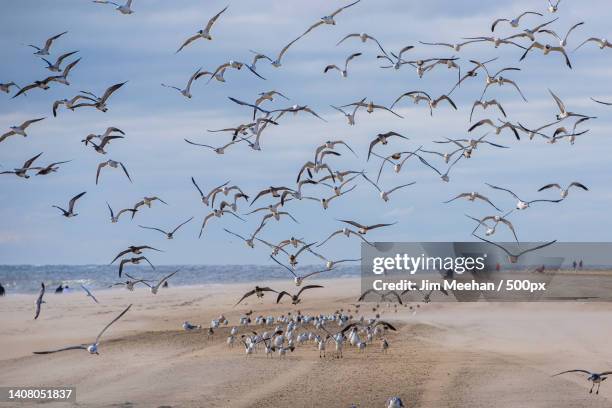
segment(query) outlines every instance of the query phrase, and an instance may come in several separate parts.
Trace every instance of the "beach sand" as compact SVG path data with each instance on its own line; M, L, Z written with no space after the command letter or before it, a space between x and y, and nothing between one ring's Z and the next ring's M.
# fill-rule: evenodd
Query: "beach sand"
M154 296L142 287L133 292L122 289L98 291L99 306L79 291L62 295L48 294L39 321L32 320L35 295L14 295L0 298L0 386L76 386L78 407L332 407L383 407L388 396L401 396L407 407L497 407L612 407L612 383L603 382L599 396L588 392L590 385L581 374L569 374L552 378L552 374L568 369L581 368L603 371L612 369L612 353L608 344L612 335L611 304L607 303L421 303L415 316L406 307L382 308L382 318L398 326L398 332L387 335L391 346L388 354L381 354L378 340L363 353L346 346L343 359L321 359L314 343L300 346L281 361L277 355L270 359L262 352L246 357L241 342L231 349L225 344L229 329L245 311L254 310L253 315L278 315L298 309L307 314L331 313L341 308L351 308L360 291L359 279L320 280L325 288L307 292L300 307L273 304L273 298L268 295L261 301L254 298L234 309L233 304L253 285L243 284L171 287ZM91 342L101 328L131 302L135 306L104 336L98 357L79 350L49 355L32 355L32 351L50 349ZM222 313L229 319L230 325L218 330L212 339L207 339L206 331L184 333L180 325L186 320L206 326ZM364 304L361 309L367 317L373 317L372 304ZM270 282L270 286L293 290L286 283ZM26 403L1 404L0 406L34 406ZM46 403L50 407L71 405L66 403Z

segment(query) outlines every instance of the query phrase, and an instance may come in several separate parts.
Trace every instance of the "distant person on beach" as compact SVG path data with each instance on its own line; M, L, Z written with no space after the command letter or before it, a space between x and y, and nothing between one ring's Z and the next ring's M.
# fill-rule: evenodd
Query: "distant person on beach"
M576 271L577 267L577 263L574 259L572 266L573 264L573 270Z
M578 264L579 269L582 269L583 267L583 262L582 258L579 262L579 266Z
M64 291L65 290L67 291L69 289L68 285L63 286L61 283L56 289L55 292L57 294L62 294Z
M167 279L163 284L162 287L164 288L168 288L169 286Z
M1 283L0 284L0 296L5 296L5 290Z

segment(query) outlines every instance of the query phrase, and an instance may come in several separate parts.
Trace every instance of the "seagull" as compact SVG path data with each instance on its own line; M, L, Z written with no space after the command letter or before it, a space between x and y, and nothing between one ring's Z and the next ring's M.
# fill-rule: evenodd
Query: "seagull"
M518 245L520 245L514 227L510 221L505 218L515 210L512 210L502 216L497 215L484 217L481 219L476 218L468 215L467 217L477 222L478 223L476 227L472 232L473 233L482 225L486 228L485 232L486 236L493 235L496 231L496 227L500 222L508 227L512 233ZM494 225L492 227L487 224L488 220L494 221Z
M476 42L489 42L493 44L495 48L499 48L500 45L505 44L513 45L519 48L524 48L524 47L510 40L515 37L513 36L503 38L495 36L480 36L476 37L466 37L461 39Z
M175 53L177 53L193 42L201 38L208 40L212 40L212 35L211 37L210 31L217 20L227 9L230 6L227 6L224 8L209 20L205 28L200 30L194 35L186 40L184 42L180 47Z
M522 251L517 254L512 253L504 247L496 243L483 238L473 233L473 236L483 241L493 245L503 250L507 254L509 262L514 264L518 262L519 257L527 253L535 251L546 247L553 244L558 241L555 240L533 247Z
M6 171L0 172L0 174L14 174L19 177L27 179L30 177L27 173L27 171L32 170L40 170L40 167L31 167L35 160L39 158L43 154L42 152L37 155L25 161L21 168L17 168L12 171Z
M270 195L275 198L280 198L283 191L287 191L296 192L292 189L287 187L281 186L277 187L273 186L271 186L268 188L260 191L251 202L250 206L252 206L256 200L257 201L260 197L262 197L266 195Z
M388 66L383 66L380 68L393 68L398 71L401 67L401 66L409 62L403 60L402 57L404 53L414 48L415 47L410 45L404 47L400 50L398 54L391 52L392 57L394 57L395 61L388 56L381 47L382 52L383 50L383 55L378 55L376 59L386 59L392 64Z
M131 304L124 310L100 331L95 340L93 344L83 344L76 346L67 347L60 349L50 351L34 352L34 354L49 354L63 351L72 350L85 350L92 354L99 355L98 349L102 335L107 331L109 327L121 318L132 306ZM129 3L132 0L128 0Z
M350 106L354 106L365 107L367 112L371 114L372 113L373 113L375 109L378 109L387 111L400 118L404 118L403 117L392 110L391 109L384 106L375 104L373 101L368 101L370 102L366 103L362 100L363 101L356 102L349 104L341 106L341 108L345 108Z
M142 254L142 251L146 249L155 250L153 251L163 252L158 249L145 245L141 246L131 246L126 249L122 251L112 260L110 264L112 264L118 259L125 255L130 253L138 255Z
M385 191L381 190L379 186L371 180L364 174L361 175L380 192L380 197L383 201L388 202L390 198L389 195L395 191L405 187L410 186L416 183L417 182L413 182L397 186L387 191Z
M554 3L554 5L552 0L548 0L548 5L549 3L548 10L550 13L554 13L558 11L558 6L561 1L562 0L558 0Z
M81 142L83 142L86 146L93 138L97 139L101 141L107 136L111 135L113 133L120 133L121 135L125 135L125 134L121 129L114 127L108 127L103 134L100 135L92 134L87 135Z
M517 130L518 126L512 124L512 123L498 119L502 123L498 127L492 120L487 118L488 119L483 119L471 126L468 130L468 132L472 132L475 129L483 125L489 125L495 129L495 135L499 135L503 129L507 128L511 130L515 136L517 140L521 140Z
M54 205L52 207L56 208L62 211L64 217L69 218L77 216L78 214L73 212L76 201L84 195L87 193L85 192L81 192L75 196L70 199L69 203L68 210L66 210L58 206Z
M158 283L154 285L146 283L148 282L143 282L145 285L149 287L152 294L157 294L158 291L160 287L162 287L167 280L178 272L180 271L178 270L177 270L165 276L157 282Z
M556 188L560 190L560 194L562 199L565 199L568 195L570 188L574 186L582 189L585 191L589 191L589 189L583 184L579 182L571 182L566 188L562 188L559 184L555 183L548 184L538 189L538 192L551 188Z
M62 75L51 76L44 80L47 84L50 82L57 82L63 84L67 86L71 84L68 81L68 76L70 72L81 60L81 58L78 59L68 64L64 69L61 74Z
M571 116L584 117L586 117L586 115L578 114L571 112L567 111L565 105L562 100L558 97L549 89L549 92L554 99L559 109L560 113L556 115L557 120L562 120Z
M486 64L487 64L498 59L494 58L484 62L480 62L475 60L470 60L471 63L475 65L472 69L466 72L453 87L448 93L449 97L453 93L456 88L459 87L462 82L469 78L473 78L478 76L478 69L482 69L486 71ZM489 77L489 75L487 71L487 77Z
M65 53L58 57L55 63L51 63L51 62L44 58L42 58L47 64L47 69L52 72L60 72L62 71L61 67L61 63L62 63L64 59L78 52L79 51L72 51L74 52Z
M418 42L424 45L439 46L443 46L451 48L456 52L460 52L461 48L466 45L471 43L478 42L480 41L478 40L468 40L470 41L466 41L458 43L453 44L441 42L433 42L435 43L427 42L420 41Z
M33 48L37 50L37 51L33 53L40 56L45 55L49 55L49 52L52 45L55 40L67 33L67 31L66 31L59 34L53 36L46 40L46 41L43 47L41 48L37 46L33 45L28 45L28 46Z
M132 182L131 178L126 168L123 163L118 161L113 160L109 160L100 163L97 168L96 177L96 186L98 183L99 177L101 169L107 166L111 168L118 168L119 165L123 170L130 182Z
M39 88L44 90L48 90L50 87L49 83L53 82L56 77L51 76L44 79L35 81L32 83L21 88L20 89L16 94L12 96L12 99L16 98L21 95L26 95L26 94L29 90Z
M115 6L116 6L116 10L125 15L133 14L135 12L131 9L132 1L133 0L126 0L126 3L123 5L118 4L114 2L107 0L93 0L94 3L103 4L111 4Z
M137 211L136 209L132 208L128 208L120 210L116 215L115 215L113 210L108 202L107 201L107 206L109 210L111 219L111 223L116 223L119 221L119 217L124 213L127 212L131 212L133 217Z
M166 238L170 240L174 238L174 234L183 226L192 220L193 220L194 217L192 217L187 220L178 225L178 226L171 231L167 232L159 228L139 225L139 227L146 229L158 231L166 235Z
M468 193L461 193L449 200L444 202L446 204L461 198L465 198L469 201L473 202L477 199L483 201L487 203L493 207L498 211L502 211L496 206L486 197L477 192L470 192Z
M554 19L539 25L531 29L524 29L521 33L515 34L511 36L506 38L505 40L508 40L518 38L526 38L533 42L534 40L535 42L535 35L541 30L545 27L554 22L558 20L558 18ZM524 48L525 47L519 46L520 48Z
M608 48L612 48L612 43L607 40L608 39L603 39L595 37L590 37L592 38L589 38L583 42L577 47L573 50L575 51L582 47L584 45L589 42L593 42L597 43L600 49Z
M340 221L349 224L357 228L358 228L359 235L360 234L365 235L369 231L379 228L391 226L397 224L397 222L391 223L382 223L371 225L364 225L354 221L341 219L337 221Z
M427 166L433 170L439 175L440 175L441 180L445 182L449 182L450 180L449 173L454 166L462 157L467 157L463 155L458 156L448 167L445 173L443 175L440 171L430 164L424 159L421 156L417 155L417 156L422 163Z
M234 307L241 303L243 300L250 296L255 295L259 298L263 298L265 294L265 292L270 292L277 293L279 292L275 290L268 287L262 287L256 286L253 290L246 292L242 297L234 306Z
M588 375L587 380L593 383L589 393L592 393L594 387L596 383L597 385L596 395L598 394L601 383L607 379L607 375L611 375L612 371L608 371L600 373L595 373L587 370L577 369L572 370L568 370L554 375L552 377L567 373L578 372L583 373Z
M488 107L495 106L500 110L504 117L507 117L506 113L503 108L501 104L495 99L490 99L492 100L483 101L479 100L475 101L472 107L470 115L470 122L472 121L472 117L474 112L474 110L477 106L482 107L485 111Z
M520 199L515 193L508 189L496 186L486 183L490 187L498 190L505 191L509 193L517 199L518 201L516 205L516 209L523 210L529 208L531 204L538 202L543 202L558 203L562 201L562 199L554 200L546 200L542 199L527 201Z
M242 236L229 230L224 228L224 231L241 239L245 242L248 247L253 248L254 248L254 240L256 239L256 235L260 232L265 225L265 223L262 223L249 238L245 238Z
M379 133L374 140L371 141L369 147L367 160L369 160L371 154L374 147L378 144L387 145L388 143L388 139L393 136L395 136L406 140L410 139L398 133L393 131L388 131L390 132L383 133Z
M345 6L341 7L329 15L321 17L321 19L306 30L305 34L309 32L313 29L323 24L332 25L336 25L336 22L334 18L336 16L344 10L360 2L362 0L357 0Z
M297 287L301 286L302 282L307 278L316 274L329 271L331 269L325 269L311 272L300 276L295 273L292 269L278 261L278 260L271 255L270 254L270 258L274 260L277 264L283 267L289 271L294 277L294 281Z
M93 97L96 99L95 103L89 104L91 103L84 103L76 105L75 108L83 106L92 106L99 110L103 112L107 112L108 110L106 103L109 97L116 91L124 85L127 81L115 84L106 89L102 97L98 97L94 94L89 92L81 92Z
M370 40L376 43L383 54L386 56L387 54L386 52L378 40L375 38L366 33L353 33L347 35L337 42L336 45L337 46L344 42L346 40L350 38L358 38L360 39L362 43L366 43L369 39Z
M386 403L386 408L404 408L405 406L403 402L400 397L396 396L389 398Z
M550 34L559 40L559 44L562 48L567 46L567 40L571 32L578 27L586 23L582 22L578 22L580 23L575 24L568 30L563 38L560 37L554 30L546 29L540 30L539 32Z
M113 140L118 139L123 139L124 137L125 136L115 135L109 135L111 136L106 136L102 138L99 144L97 144L93 141L89 141L88 144L91 144L94 150L98 153L102 154L106 154L107 152L103 148Z
M86 296L89 297L93 298L92 299L96 304L99 303L98 301L88 288L81 284L81 288L86 292Z
M207 215L204 219L200 230L199 237L200 239L201 237L204 229L207 223L210 218L215 217L219 218L223 216L224 214L228 213L239 219L243 221L246 221L233 212L229 210L225 210L213 209L213 211ZM278 215L283 214L287 214L289 213L279 212ZM265 222L266 218L264 217L263 221L262 219L262 224Z
M358 53L354 53L348 56L345 61L344 68L344 69L339 68L336 64L328 65L324 68L324 73L328 73L327 72L332 69L335 69L340 72L341 76L345 79L348 75L348 65L349 63L352 59L362 55L361 51Z
M342 234L346 236L347 237L351 237L349 236L353 235L358 237L367 244L371 246L373 246L373 244L369 242L366 238L363 237L364 234L361 234L351 229L347 228L343 228L343 229L338 230L330 234L324 241L317 245L317 247L319 247L323 245L332 238L337 235Z
M41 121L45 119L45 117L41 118L33 119L25 121L19 126L11 126L9 131L5 133L0 136L0 142L2 142L9 137L15 135L20 135L27 138L26 129L34 123Z
M360 102L360 103L355 105L352 111L353 112L347 112L340 108L333 105L330 105L332 108L342 113L346 118L350 126L354 126L355 124L355 116L359 108L362 107L364 102L365 102L366 98L363 98Z
M185 98L191 99L192 97L191 91L190 91L193 81L198 79L201 71L202 67L199 67L189 79L184 89L181 89L175 86L167 85L163 83L162 82L161 86L174 89L181 93Z
M77 101L81 100L90 101L95 103L97 101L92 98L85 95L81 95L79 94L70 99L65 99L57 100L53 103L52 108L53 116L57 118L57 112L60 106L60 105L64 105L65 108L74 111L77 106Z
M134 207L135 210L139 210L137 209L142 206L146 206L151 209L152 204L154 201L158 201L166 205L168 205L169 204L162 199L156 196L148 197L145 196L142 200L137 203Z
M425 100L428 104L431 117L433 114L433 109L435 109L441 101L445 100L457 111L457 107L449 96L444 94L435 99L433 99L426 93L422 91L411 91L405 93L401 95L395 100L391 106L391 110L395 105L396 103L400 101L403 97L407 96L412 98L415 104L418 104L421 100Z
M525 51L523 55L521 56L520 61L524 60L527 55L533 48L537 48L543 50L543 55L547 55L552 52L558 52L562 54L565 58L565 62L568 67L572 70L572 66L568 56L563 46L552 46L548 44L542 44L538 41L534 41Z
M138 257L134 257L130 258L122 259L119 266L119 277L121 277L123 271L124 265L128 263L132 264L137 265L143 260L147 262L151 267L154 271L156 269L155 268L151 262L145 256L142 256ZM141 281L144 283L144 280ZM131 278L129 275L127 276Z
M46 302L42 299L45 293L45 287L44 283L41 283L41 288L39 292L39 294L35 303L36 307L34 319L36 320L39 316L41 311L41 305Z
M59 165L71 162L71 160L66 161L54 162L46 166L41 168L37 171L36 175L47 175L51 173L55 172L59 169Z
M508 22L511 26L511 27L515 28L519 27L520 19L523 17L527 15L536 15L542 17L543 17L543 14L537 12L531 11L527 11L522 13L516 17L512 19L500 18L496 20L492 23L491 30L493 32L494 32L497 25L501 22Z
M212 189L209 193L205 195L200 188L193 177L191 177L191 180L193 184L196 188L197 189L201 196L202 203L207 206L209 205L209 201L212 195L219 191L222 191L223 187L225 187L231 181L228 181L221 185Z
M395 173L399 173L402 167L406 162L409 158L416 156L419 151L421 151L422 146L418 146L420 147L413 151L407 151L397 152L387 156L388 157L384 157L372 152L373 155L382 159L381 166L380 166L376 181L378 183L385 165L388 162L393 165L393 169ZM391 159L399 161L394 163ZM406 156L402 159L403 154Z
M480 99L482 100L487 91L490 86L496 84L501 87L505 84L509 84L513 86L518 92L524 101L527 102L527 100L518 86L513 80L503 77L499 74L506 71L520 71L520 68L510 67L505 68L501 69L491 76L486 69L486 67L484 67L487 74L485 87L481 95Z
M129 291L133 291L136 284L141 283L143 283L147 280L141 279L137 279L133 277L126 273L126 275L129 279L124 282L121 282L115 283L109 286L109 288L115 286L124 285Z
M11 86L15 86L16 88L21 89L16 83L11 81L12 82L4 83L0 83L0 92L9 93L10 93L10 90Z
M290 297L291 299L292 304L295 305L299 304L301 301L300 295L306 290L310 289L319 288L323 288L323 286L319 285L307 285L303 287L302 287L298 293L293 295L285 291L280 292L278 295L276 302L278 304L282 298L285 295Z
M224 145L219 147L215 147L210 145L193 142L187 139L184 139L184 141L192 145L209 148L217 154L221 155L225 153L225 151L228 147L233 145L237 143L238 141L233 140Z

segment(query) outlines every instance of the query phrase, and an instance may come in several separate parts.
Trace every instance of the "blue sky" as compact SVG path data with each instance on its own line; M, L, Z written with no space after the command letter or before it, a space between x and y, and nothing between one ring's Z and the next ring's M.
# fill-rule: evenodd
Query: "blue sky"
M72 73L70 87L54 83L49 91L34 90L25 97L0 96L0 131L33 117L48 117L30 128L26 139L16 135L0 144L0 165L9 170L41 151L40 164L72 159L57 173L25 180L6 175L0 176L0 263L65 264L106 263L128 244L147 244L166 250L150 258L157 264L268 264L268 250L261 245L252 250L223 231L224 227L245 235L256 228L261 216L249 216L246 224L230 217L212 220L201 239L197 239L200 223L210 209L203 206L189 179L193 175L204 190L229 180L251 195L271 185L292 185L301 165L312 158L315 147L327 140L343 139L358 152L358 159L347 153L329 160L333 168L378 172L379 160L365 161L368 143L378 133L395 129L411 141L393 141L379 152L434 148L433 139L467 137L470 107L484 87L482 75L461 87L452 97L460 108L456 112L443 105L430 117L426 107L403 101L398 109L404 120L385 113L358 113L357 125L349 128L344 118L328 106L351 103L364 97L388 106L403 91L422 90L436 96L451 89L458 73L440 67L420 79L408 64L398 71L379 69L376 46L354 39L335 45L345 34L365 32L377 38L389 52L415 44L405 58L458 57L464 73L471 59L500 58L491 69L514 66L522 69L506 76L516 80L530 102L524 103L512 89L495 87L487 93L502 102L510 121L535 126L553 121L557 109L546 88L561 96L570 110L598 116L585 127L592 130L571 147L565 140L551 146L541 139L517 141L507 132L490 139L512 148L503 150L481 147L471 160L462 160L451 172L451 183L444 183L426 168L413 161L398 175L387 171L380 180L385 189L414 180L417 184L395 193L389 203L382 202L372 187L361 182L353 192L334 201L326 212L314 201L291 202L284 208L298 219L299 225L287 220L268 224L260 237L275 242L295 235L311 242L323 240L329 233L341 227L336 218L348 218L369 224L398 221L394 227L367 234L373 240L400 241L468 241L474 224L463 215L485 216L492 212L483 204L465 202L441 203L463 191L480 191L506 210L514 207L515 199L485 187L484 182L505 186L528 198L558 198L557 192L537 193L538 187L551 182L583 181L592 191L573 191L561 205L537 205L512 217L520 240L609 241L611 222L609 215L612 179L608 152L612 146L608 132L612 110L589 101L590 96L611 100L609 66L612 50L600 50L592 44L570 54L574 69L566 68L560 56L533 52L521 63L519 48L476 44L455 52L449 49L420 45L418 41L458 42L463 37L490 34L490 23L498 17L512 17L526 10L541 11L545 17L527 16L520 24L529 27L559 16L552 28L563 33L576 22L586 21L570 38L570 50L586 38L610 36L606 1L563 2L555 16L546 11L547 1L482 2L437 0L422 2L364 0L337 16L337 26L322 25L291 47L278 70L260 60L258 70L267 80L260 80L246 70L226 72L226 83L199 81L192 86L193 99L188 100L160 83L182 86L199 66L209 71L228 60L249 61L252 49L274 56L287 43L313 23L346 2L316 0L299 2L234 0L212 30L214 41L198 41L175 56L174 50L228 3L219 1L133 1L134 15L122 16L110 6L84 1L16 1L4 3L0 42L4 54L0 82L16 81L21 86L50 74L26 44L41 44L52 34L69 31L52 46L52 57L77 49L82 60ZM215 145L225 144L227 136L205 130L233 126L248 120L251 112L228 101L227 96L253 101L260 92L276 89L292 100L277 100L268 107L307 104L329 121L325 123L307 115L285 116L280 125L264 132L261 153L243 144L232 146L223 156L185 143L184 138ZM87 90L101 94L111 83L130 81L110 99L108 113L85 109L50 114L53 101ZM158 195L169 203L140 212L132 223L126 218L110 225L105 201L117 209L133 205L145 195ZM103 157L79 142L86 134L103 132L108 125L124 129L127 138L114 142ZM339 237L320 251L331 259L359 257L359 242ZM131 184L117 172L103 172L100 185L95 185L96 164L109 158L124 161L135 183ZM137 223L170 229L192 215L196 218L169 242L155 232L139 229ZM349 78L343 79L335 72L323 74L325 64L340 64L352 52L364 52L349 67ZM82 191L88 192L77 205L78 217L66 220L51 205L65 206L70 197ZM475 114L475 119L498 116L492 109ZM512 236L500 228L496 239L511 240ZM331 195L328 191L314 187L309 195ZM506 25L499 28L501 35L517 32ZM432 157L431 163L443 168L442 162ZM541 37L554 45L552 37Z

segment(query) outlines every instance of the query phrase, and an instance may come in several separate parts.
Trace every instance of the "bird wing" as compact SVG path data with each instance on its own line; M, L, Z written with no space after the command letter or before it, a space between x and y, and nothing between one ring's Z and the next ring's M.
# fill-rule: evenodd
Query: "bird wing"
M227 6L224 8L209 20L205 28L205 31L209 31L220 16L222 14L226 11L229 6Z
M110 326L120 319L132 306L132 304L131 304L109 323L100 331L95 340L95 344L99 343L102 336Z
M122 162L119 162L119 163L125 174L130 181L131 183L132 181L132 180L126 168Z
M193 220L194 217L191 217L191 218L182 223L175 228L172 232L173 234L184 225L192 220Z
M75 350L80 349L85 350L88 348L84 345L80 345L76 346L71 346L59 349L47 351L36 351L32 353L34 354L41 355L45 354L49 354L70 350Z
M106 90L100 99L100 102L105 102L113 93L124 85L127 81L126 82L118 83L114 85L113 85Z
M86 194L86 192L82 192L72 198L69 202L69 210L68 210L71 214L73 211L74 206L76 202L76 201L84 195Z

